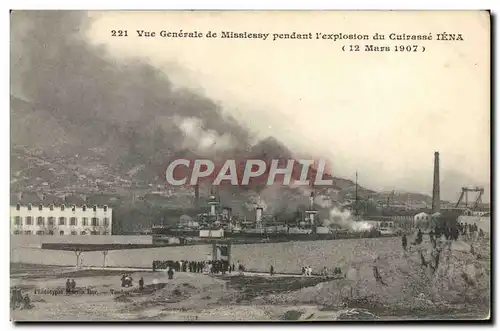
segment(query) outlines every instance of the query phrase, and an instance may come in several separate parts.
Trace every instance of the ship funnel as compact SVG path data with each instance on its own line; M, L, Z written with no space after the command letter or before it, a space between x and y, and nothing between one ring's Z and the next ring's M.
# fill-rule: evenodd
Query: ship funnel
M259 207L258 207L256 209L256 228L260 228L262 225L262 218L263 208Z

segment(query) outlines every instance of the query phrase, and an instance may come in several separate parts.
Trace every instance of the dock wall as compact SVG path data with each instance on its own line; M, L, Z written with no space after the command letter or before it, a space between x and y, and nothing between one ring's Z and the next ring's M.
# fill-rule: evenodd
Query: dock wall
M361 263L374 260L372 254L389 254L393 251L401 249L400 238L376 238L374 239L355 239L294 242L247 244L233 245L231 251L231 259L234 264L242 263L247 270L266 271L273 265L276 272L299 273L302 266L310 266L317 271L325 266L329 268L345 265L349 263ZM119 250L109 250L106 256L106 266L113 267L151 267L153 260L190 260L199 261L206 260L212 251L212 245L193 245L189 246L181 246ZM76 262L76 254L70 251L42 250L40 246L40 238L36 236L20 241L12 235L11 240L11 262L66 266L74 266ZM83 252L80 257L81 266L89 266L102 267L104 263L104 256L101 251ZM118 238L100 239L103 243L122 243L126 236L115 236ZM126 238L131 242L140 243L143 238Z

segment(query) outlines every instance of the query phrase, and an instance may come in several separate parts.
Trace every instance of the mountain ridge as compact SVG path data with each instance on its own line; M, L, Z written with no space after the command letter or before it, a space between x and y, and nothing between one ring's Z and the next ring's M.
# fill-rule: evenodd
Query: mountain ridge
M30 135L25 135L25 131L17 130L11 140L13 155L13 160L11 165L12 175L29 168L28 176L23 176L25 184L18 183L13 186L14 190L22 191L33 187L33 182L50 182L63 175L54 175L50 169L56 166L64 168L67 177L73 177L68 172L79 170L76 177L88 182L92 177L94 181L99 181L99 174L107 178L101 180L109 182L113 179L129 182L136 180L155 185L163 185L162 176L165 164L169 159L182 157L187 158L195 158L201 155L188 148L183 147L176 150L169 146L164 146L168 153L135 154L128 146L117 146L114 153L110 155L107 146L98 145L81 137L83 131L74 130L63 121L55 119L52 112L38 109L30 102L11 95L12 126L20 128L28 122L44 124L31 126ZM283 144L273 137L266 137L253 146L249 146L245 149L235 149L236 155L246 158L255 158L267 160L274 159L293 159L293 153ZM332 178L335 183L334 187L340 190L347 189L355 185L352 181L327 175L326 178ZM30 155L32 148L39 159L38 170L23 163L23 158L30 159L35 156ZM57 129L54 134L44 135L46 124ZM117 157L116 150L124 151L124 155ZM359 186L359 191L374 192ZM225 155L229 156L231 151L226 151L218 156ZM57 160L53 162L45 160L41 155L46 158ZM100 187L94 185L91 189L96 190ZM141 137L148 141L149 137ZM260 190L266 189L261 186Z

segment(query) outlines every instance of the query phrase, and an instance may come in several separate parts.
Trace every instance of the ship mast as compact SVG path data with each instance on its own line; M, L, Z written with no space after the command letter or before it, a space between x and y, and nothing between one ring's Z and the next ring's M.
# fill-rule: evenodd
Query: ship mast
M355 200L354 211L355 215L358 215L358 173L356 170L355 177Z
M355 177L355 199L357 203L358 200L358 173L356 170Z

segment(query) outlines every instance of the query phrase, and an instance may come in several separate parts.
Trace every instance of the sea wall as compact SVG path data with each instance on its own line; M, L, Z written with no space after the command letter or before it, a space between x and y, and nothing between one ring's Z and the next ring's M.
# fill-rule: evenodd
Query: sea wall
M41 236L37 235L10 235L10 247L13 248L25 247L36 248L40 248L43 243L61 243L84 244L152 244L152 236L148 236L144 235L140 236L110 235L82 235L68 236L46 235Z
M270 243L233 245L231 250L232 262L236 264L241 263L249 270L267 271L272 264L277 272L295 273L300 272L302 266L311 266L315 272L325 267L332 268L336 266L343 266L353 263L360 263L373 260L375 255L401 248L400 238L378 238L366 239L354 239L296 242ZM109 250L105 258L105 265L111 267L151 267L153 260L206 260L212 250L211 245L194 245L190 246L182 246L120 250ZM42 250L39 245L43 242L54 242L35 236L19 241L19 236L11 236L11 262L69 266L76 264L76 256L74 252L68 251ZM102 252L83 252L80 256L81 266L104 266L104 256ZM108 236L110 239L101 239L101 243L124 243L123 240L128 239L132 243L141 243L140 239L132 240L132 236L116 236L115 241L109 242L115 236ZM93 236L92 238L103 237L107 236Z
M372 238L332 240L322 240L314 241L252 244L236 245L232 248L232 260L236 262L240 261L250 270L256 270L265 271L269 270L272 264L277 272L300 273L302 266L311 266L314 272L326 267L330 269L337 266L342 267L352 263L357 264L372 260L376 255L402 248L401 247L401 238Z
M371 238L311 241L299 242L264 243L233 245L231 251L231 259L234 264L242 263L248 270L267 271L272 264L276 272L296 273L300 272L302 266L311 266L314 272L326 267L330 269L337 267L345 268L346 266L361 265L367 262L372 262L376 257L402 251L401 240L398 236L390 238ZM89 238L93 239L92 243L150 243L151 237L145 236L75 236L46 238L42 236L11 236L11 262L74 266L76 262L76 253L69 251L47 250L41 250L41 243L51 242L90 243ZM211 245L192 245L188 246L179 246L121 250L109 250L104 260L103 252L82 252L80 261L82 266L101 266L105 265L111 267L151 267L153 260L206 260L210 256L212 249ZM410 237L408 241L413 242L414 238Z
M101 251L87 252L82 252L79 261L81 266L95 266L122 267L152 267L152 260L181 260L185 259L198 260L207 260L207 254L211 252L211 245L197 245L193 246L182 246L153 248L118 250L108 250L106 257ZM49 250L36 247L11 247L11 262L66 266L76 265L76 254L71 251Z

